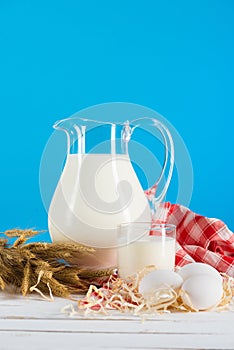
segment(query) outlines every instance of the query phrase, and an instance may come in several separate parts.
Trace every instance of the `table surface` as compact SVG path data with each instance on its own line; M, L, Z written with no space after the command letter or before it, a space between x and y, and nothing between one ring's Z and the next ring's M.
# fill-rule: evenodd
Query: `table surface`
M234 312L230 311L214 312L184 313L156 314L145 320L130 315L114 314L107 316L93 316L85 317L81 315L68 315L61 312L64 307L71 304L76 308L76 303L65 299L55 298L53 302L47 301L36 295L25 297L0 293L0 350L57 349L55 350L66 349L72 350L89 349L180 349L234 349Z

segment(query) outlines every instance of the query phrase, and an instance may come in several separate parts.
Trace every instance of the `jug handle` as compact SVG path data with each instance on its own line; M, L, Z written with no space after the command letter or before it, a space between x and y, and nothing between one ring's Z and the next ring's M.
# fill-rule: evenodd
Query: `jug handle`
M133 122L134 124L143 120L147 120L152 121L154 126L158 129L162 136L164 141L165 150L165 154L164 159L162 170L155 184L146 190L145 191L146 197L147 195L148 200L152 202L155 211L164 198L167 192L172 176L174 164L174 145L172 137L170 132L168 128L161 122L158 119L146 117L147 118L141 118L131 121L131 125ZM156 190L164 175L168 164L169 158L170 153L170 163L169 167L168 174L165 184L160 194L156 196Z
M163 167L160 175L159 178L155 184L156 188L157 188L165 173L167 167L168 161L170 161L169 165L168 175L164 186L160 194L154 198L154 204L157 205L162 202L167 192L172 177L174 165L174 145L172 137L170 132L166 126L159 121L155 119L154 122L157 127L161 133L163 137L165 144L165 155ZM170 153L170 160L168 158Z

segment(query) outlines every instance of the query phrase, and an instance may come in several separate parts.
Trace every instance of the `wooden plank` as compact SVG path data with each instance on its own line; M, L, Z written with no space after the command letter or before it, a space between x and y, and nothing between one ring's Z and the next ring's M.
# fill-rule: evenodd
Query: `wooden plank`
M119 333L124 334L124 333L133 334L141 333L150 334L199 334L199 335L208 334L232 336L233 334L233 322L223 321L222 320L210 322L210 321L203 322L195 321L180 321L162 320L146 321L143 323L139 320L117 320L113 321L107 320L80 320L62 319L58 320L54 319L5 319L0 321L0 331L28 331L67 333L88 333L86 332L95 333L110 333L115 334Z
M70 304L77 310L76 302L60 298L55 298L54 302L50 302L34 295L26 298L19 296L10 297L0 293L0 319L11 318L25 318L48 319L82 319L85 317L81 314L73 317L69 317L62 312L62 309L66 306ZM158 314L147 316L150 320L185 320L186 322L189 320L203 322L225 321L234 322L234 312L221 311L223 312L210 312L188 313L180 313ZM124 314L113 312L106 316L98 314L89 316L90 319L113 320L121 319L124 320L137 320L141 319L130 314Z
M219 313L215 312L159 314L152 315L149 320L143 322L140 318L129 315L114 313L107 316L96 315L88 318L81 315L69 316L62 313L61 309L72 302L68 300L56 298L54 302L49 302L34 295L26 298L19 296L9 296L2 293L0 297L0 350L20 350L56 348L58 350L66 348L70 350L85 349L162 349L234 349L234 339L233 335L234 313L225 311ZM71 303L76 309L76 302Z
M58 333L54 332L50 333L46 332L0 332L1 346L1 350L10 350L15 349L20 350L31 349L35 350L48 349L54 349L58 350L67 349L71 350L92 349L133 349L137 350L146 349L215 349L234 349L234 343L233 338L222 335L212 336L208 334L200 336L195 335L175 334L172 335L168 334L112 334L105 333L99 334L81 333L77 334L71 333Z

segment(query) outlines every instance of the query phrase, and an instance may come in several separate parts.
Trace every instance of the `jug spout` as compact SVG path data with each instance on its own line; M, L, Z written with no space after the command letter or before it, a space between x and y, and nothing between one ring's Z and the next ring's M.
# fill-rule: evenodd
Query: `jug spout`
M88 153L103 154L128 154L128 144L131 138L134 128L131 126L129 121L122 123L105 122L82 118L72 117L70 118L64 119L56 121L53 126L55 130L60 130L66 133L67 137L67 154L84 154Z
M84 154L85 152L85 136L86 126L84 125L79 125L77 122L77 118L68 118L60 120L59 120L54 123L53 127L54 129L62 131L66 133L67 139L67 154L71 153Z

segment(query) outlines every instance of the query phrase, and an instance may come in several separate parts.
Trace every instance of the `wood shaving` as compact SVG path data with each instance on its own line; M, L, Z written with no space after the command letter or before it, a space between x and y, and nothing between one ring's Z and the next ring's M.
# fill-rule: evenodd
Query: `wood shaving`
M122 313L126 313L136 315L141 315L170 312L196 312L200 311L183 303L181 296L182 294L182 290L176 291L169 287L158 288L151 297L144 299L143 297L138 291L139 282L145 273L145 271L128 278L128 281L123 280L116 275L112 275L107 283L104 284L101 288L91 285L85 297L78 301L78 311L83 313L85 316L95 314L103 314L108 315L111 310L117 310ZM223 296L220 302L215 306L203 311L220 311L229 307L232 302L234 294L234 279L226 275L222 274L223 280Z

